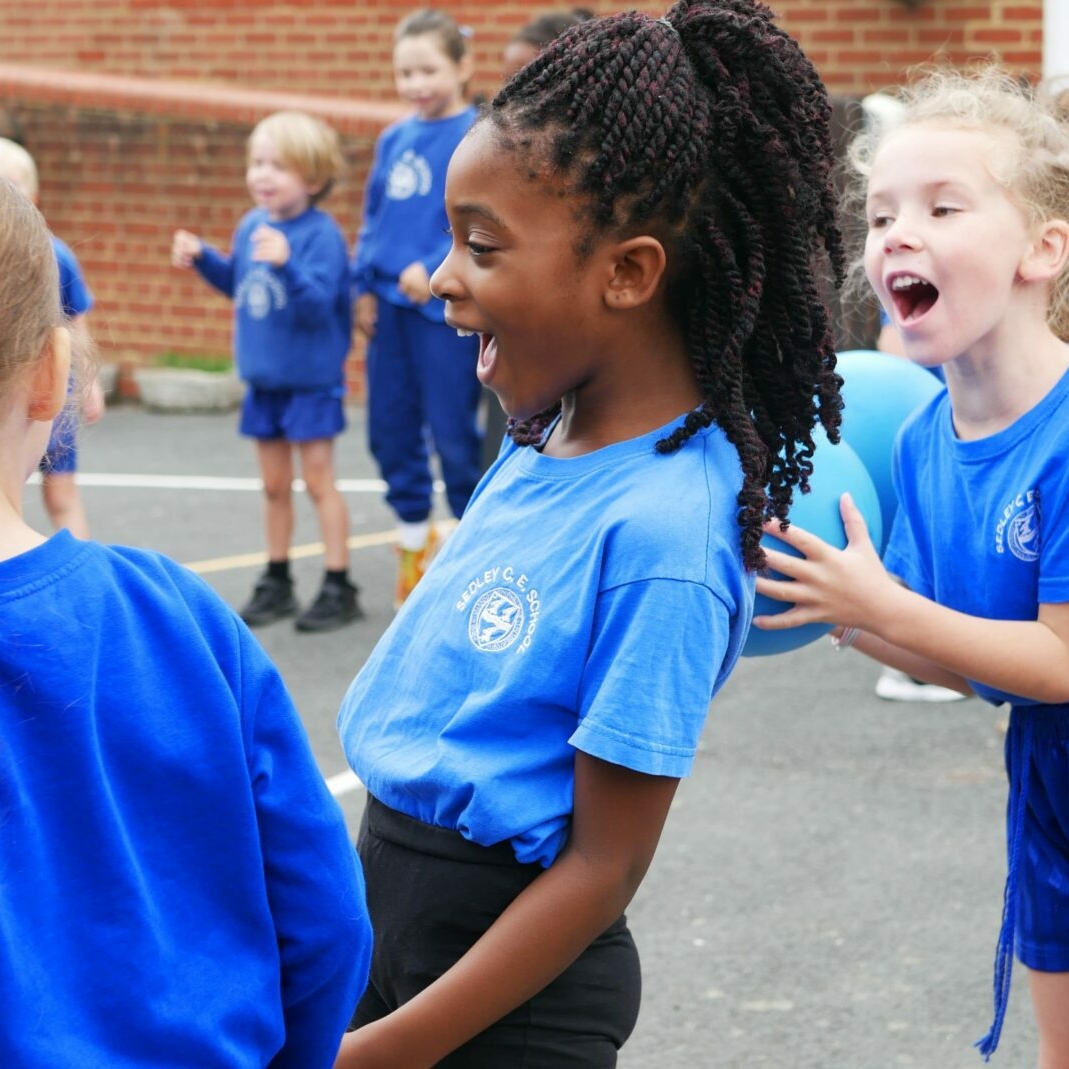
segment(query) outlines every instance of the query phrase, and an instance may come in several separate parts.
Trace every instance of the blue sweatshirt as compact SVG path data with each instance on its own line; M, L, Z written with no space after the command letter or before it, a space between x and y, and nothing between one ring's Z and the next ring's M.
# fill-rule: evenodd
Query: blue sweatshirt
M22 1069L137 1069L161 1065L219 1069L328 1069L367 976L371 939L361 873L339 809L325 787L281 678L247 628L199 578L154 553L76 541L64 530L39 547L0 564L0 1065Z
M344 364L351 345L351 300L349 290L347 251L344 236L331 215L312 207L294 220L272 221L262 208L247 212L235 231L229 257L206 245L194 266L205 280L235 301L234 353L239 376L257 389L302 391L344 389ZM281 268L251 261L251 234L264 223L282 231L290 244L290 258Z
M367 186L363 217L352 265L353 297L369 292L392 304L418 310L430 320L444 323L444 302L435 298L423 305L415 305L397 289L399 273L414 262L421 262L429 275L442 263L451 247L444 198L446 168L455 149L476 118L475 107L441 120L425 120L413 115L390 126L379 137Z

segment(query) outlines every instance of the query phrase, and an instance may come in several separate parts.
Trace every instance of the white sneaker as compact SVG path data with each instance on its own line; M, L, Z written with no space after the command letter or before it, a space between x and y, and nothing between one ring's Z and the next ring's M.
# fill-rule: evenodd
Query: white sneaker
M884 667L876 684L875 694L883 700L903 702L945 703L963 700L968 696L956 690L916 680L904 673L889 667Z

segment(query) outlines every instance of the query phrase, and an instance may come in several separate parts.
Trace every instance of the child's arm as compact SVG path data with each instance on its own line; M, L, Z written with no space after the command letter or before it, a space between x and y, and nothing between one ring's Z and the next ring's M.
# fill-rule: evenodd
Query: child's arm
M812 534L792 526L784 532L773 522L769 532L805 555L801 559L782 552L767 551L768 567L789 577L793 582L757 578L757 591L778 601L793 602L793 607L778 615L755 617L755 623L771 631L819 621L859 629L869 634L857 643L863 651L911 673L926 662L952 674L957 681L948 684L960 690L963 679L973 679L1005 692L1043 703L1069 702L1069 605L1039 605L1037 621L994 620L969 615L938 604L900 585L883 567L867 533L864 520L848 495L842 496L841 512L848 540L845 550L838 550ZM928 671L918 671L919 677L942 683Z
M433 984L389 1016L344 1036L335 1069L422 1069L430 1066L540 991L570 965L626 908L651 862L679 780L641 774L576 751L573 823L568 843L555 863L536 878L513 902L465 956Z
M351 293L354 300L370 290L371 280L371 267L377 240L377 220L385 189L385 181L381 165L383 147L381 138L376 145L371 167L368 176L360 228L357 235L350 266Z
M229 297L233 297L233 258L222 254L188 231L180 229L175 231L172 243L171 260L173 266L183 269L194 269L211 285Z
M348 281L348 264L344 239L340 231L324 227L294 248L280 230L264 223L252 232L252 259L257 262L264 262L277 269L299 318L308 323L317 324L334 310L341 293L345 292Z
M246 637L242 684L246 712L250 777L261 844L267 898L277 934L280 997L285 1027L284 1045L269 1062L272 1069L323 1069L330 1065L342 1034L367 981L372 939L361 870L338 806L330 796L309 747L307 736L281 679L262 651L250 648L251 637Z

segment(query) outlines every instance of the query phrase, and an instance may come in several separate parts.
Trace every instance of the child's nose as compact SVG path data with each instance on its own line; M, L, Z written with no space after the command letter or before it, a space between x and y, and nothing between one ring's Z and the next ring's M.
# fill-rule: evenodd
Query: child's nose
M435 297L446 301L455 299L458 287L456 286L455 277L449 267L453 255L451 251L431 275L429 282L430 290Z
M918 230L907 217L899 216L887 228L884 234L884 246L887 252L891 252L901 249L916 249L921 243Z

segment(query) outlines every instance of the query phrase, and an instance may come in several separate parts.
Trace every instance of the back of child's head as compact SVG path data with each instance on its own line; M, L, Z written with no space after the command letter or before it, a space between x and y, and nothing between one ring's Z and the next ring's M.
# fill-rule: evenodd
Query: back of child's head
M744 559L750 568L762 565L761 525L770 515L785 518L794 487L805 487L812 469L813 431L818 419L836 441L842 403L821 279L828 268L838 277L842 260L832 176L831 105L817 73L796 42L774 25L769 8L750 0L680 0L661 21L633 12L583 22L564 32L500 91L486 115L503 147L520 155L531 172L546 163L576 201L576 253L581 257L601 235L648 233L660 239L667 253L667 303L686 341L703 401L658 448L674 452L700 429L716 421L739 451L745 482L738 501ZM522 444L538 440L550 413L515 426L513 439Z
M39 182L36 164L31 154L21 144L6 138L0 138L0 177L16 185L31 200L36 201L39 193Z
M49 230L37 208L11 181L0 178L0 401L6 401L12 388L35 368L49 340L51 331L65 322L60 301L58 268Z
M331 126L319 118L298 110L283 110L266 117L255 126L249 138L250 148L254 139L261 134L269 138L284 163L291 168L315 191L310 198L313 204L325 198L343 171L344 164L337 133Z
M469 49L467 35L449 14L437 9L425 8L416 10L402 19L395 28L394 37L395 44L405 38L428 36L433 37L444 55L458 65L467 54Z
M967 71L950 68L929 68L895 94L900 106L894 121L862 134L851 145L849 156L856 180L851 204L861 207L875 154L888 138L904 128L922 125L991 133L1002 138L999 150L991 155L996 178L1031 225L1069 217L1069 128L1056 103L1037 93L1028 82L996 66L988 65ZM1049 320L1052 328L1061 338L1069 338L1069 268L1063 270L1053 289Z
M573 8L568 10L547 13L539 16L524 25L513 35L512 40L526 44L538 49L543 48L567 29L576 24L593 18L594 14L591 10L583 8Z

